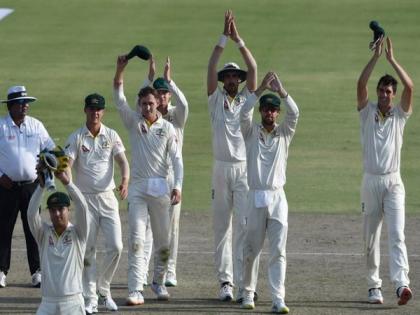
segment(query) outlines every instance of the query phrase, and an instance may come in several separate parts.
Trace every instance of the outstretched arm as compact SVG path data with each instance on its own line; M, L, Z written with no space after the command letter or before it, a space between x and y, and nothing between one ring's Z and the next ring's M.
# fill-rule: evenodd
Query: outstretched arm
M367 105L368 101L368 91L367 84L371 74L379 58L382 53L383 45L383 39L382 37L376 46L375 51L372 57L363 70L358 80L357 87L357 110L359 111L363 109Z
M250 51L245 45L244 41L242 39L239 35L236 24L234 18L232 18L230 29L231 29L230 36L232 40L236 42L238 46L244 61L247 67L247 78L246 85L249 91L252 92L256 90L257 86L257 64L253 56Z
M414 85L412 80L405 70L402 67L394 58L392 44L391 40L388 36L387 39L386 46L385 50L387 59L397 73L404 87L401 97L401 102L400 102L402 109L406 112L412 112L412 105L413 91Z
M207 91L208 95L212 95L217 88L218 81L217 78L217 65L221 55L222 55L227 39L230 34L230 26L233 16L231 10L227 10L225 13L225 19L223 35L220 38L219 42L214 48L209 60L208 68L207 83Z

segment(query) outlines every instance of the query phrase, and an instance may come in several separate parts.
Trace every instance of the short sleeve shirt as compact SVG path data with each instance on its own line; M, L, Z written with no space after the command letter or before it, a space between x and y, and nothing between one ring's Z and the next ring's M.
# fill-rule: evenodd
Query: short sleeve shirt
M73 169L75 177L74 181L77 187L84 193L95 193L108 191L115 188L115 183L113 178L114 174L114 158L117 154L126 151L120 137L113 129L109 128L102 124L98 134L95 138L85 126L79 129L69 136L65 148L66 154L74 161L73 165Z
M384 117L380 112L376 103L369 102L359 113L361 125L361 141L363 153L364 172L376 175L387 174L400 171L400 161L401 149L403 141L403 133L405 125L411 113L405 113L400 105L394 106Z
M212 132L213 154L215 160L227 162L240 162L246 160L246 152L245 145L240 128L240 110L251 93L250 93L247 87L244 87L235 97L231 102L228 95L224 89L219 87L208 97L209 110L211 118Z

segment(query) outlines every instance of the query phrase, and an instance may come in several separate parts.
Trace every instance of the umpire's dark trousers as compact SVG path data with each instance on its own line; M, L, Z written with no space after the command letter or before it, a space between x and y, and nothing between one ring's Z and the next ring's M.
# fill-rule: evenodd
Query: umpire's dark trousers
M10 267L11 253L12 236L18 213L20 211L26 243L27 253L27 257L31 274L35 273L40 266L39 254L37 244L30 231L27 219L27 210L30 199L38 184L37 182L20 185L15 183L12 189L6 189L0 186L0 270L7 274Z

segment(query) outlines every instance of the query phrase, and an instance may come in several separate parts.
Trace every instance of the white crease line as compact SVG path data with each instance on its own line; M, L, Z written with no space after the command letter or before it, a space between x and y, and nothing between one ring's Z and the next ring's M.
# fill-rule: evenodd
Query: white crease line
M320 256L343 257L355 256L360 257L365 255L361 253L341 253L327 252L323 253L319 252L288 252L286 251L287 256ZM205 255L213 255L214 253L215 252L205 251L188 251L182 250L177 252L180 254L184 254ZM18 248L14 249L12 249L12 252L26 252L26 249ZM418 254L408 254L409 257L420 257L420 255ZM105 250L101 249L96 251L98 252L96 253L101 253L101 254L105 253ZM389 255L387 254L381 254L381 257L389 257ZM267 252L262 252L262 255L269 255L269 253ZM129 252L125 249L122 253L126 254Z

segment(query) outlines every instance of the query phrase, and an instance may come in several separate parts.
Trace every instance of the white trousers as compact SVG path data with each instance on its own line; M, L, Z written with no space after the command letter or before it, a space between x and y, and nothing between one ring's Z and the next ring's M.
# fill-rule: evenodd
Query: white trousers
M267 207L255 208L255 190L250 190L248 196L248 210L246 216L246 223L244 245L244 277L243 275L244 290L248 292L255 292L257 283L259 264L259 258L264 242L266 233L269 241L269 252L270 256L268 266L268 278L273 302L278 301L284 301L285 293L286 261L286 247L288 227L288 206L285 194L282 188L271 192L272 201Z
M396 290L401 286L409 286L409 280L408 276L409 268L404 232L405 224L405 189L399 173L394 173L386 175L378 175L364 174L361 190L361 197L364 226L364 241L367 266L367 274L368 288L378 288L382 286L382 281L379 276L380 254L380 237L383 220L384 218L387 226L388 240L389 260L390 278Z
M102 295L106 296L110 295L110 285L118 265L123 247L121 227L121 223L118 208L118 202L113 191L94 194L84 194L88 206L90 223L85 255L84 261L83 278L83 293L86 303L92 303L97 304L98 297L96 293L97 291ZM99 230L101 230L104 237L105 245L105 256L101 267L97 273L96 247Z
M169 195L166 194L160 197L154 197L146 194L139 188L142 186L135 183L130 183L129 192L129 210L128 217L129 221L128 258L128 286L129 292L137 290L143 291L145 265L144 264L144 250L148 217L150 216L151 229L153 234L154 256L154 270L153 281L159 284L163 284L163 279L167 269L169 254L169 212L170 200Z
M77 294L69 296L60 298L49 298L43 297L40 305L37 311L36 315L85 315L85 309L84 302L82 294Z
M228 282L242 288L242 278L244 225L245 221L244 214L247 205L246 198L248 189L246 173L246 162L230 163L215 160L213 165L212 186L212 196L213 224L215 247L215 266L219 283ZM232 224L234 228L232 233Z
M176 279L176 269L178 249L179 237L179 224L181 208L181 202L170 206L169 211L170 222L169 227L169 247L170 253L168 263L168 267L167 271L173 274ZM149 219L146 233L146 237L144 249L144 259L146 268L144 272L144 283L147 283L149 265L151 256L153 251L153 236L151 232L150 220ZM173 188L174 177L172 169L170 169L168 176L168 184L170 188L171 192Z

